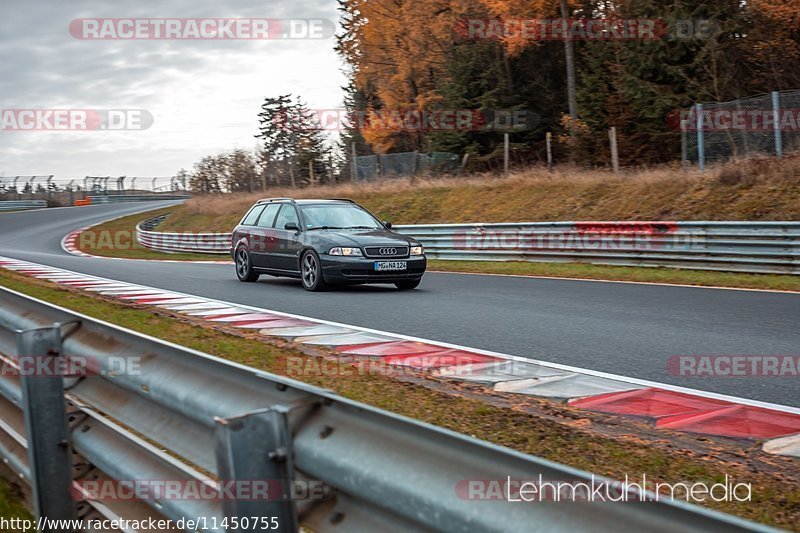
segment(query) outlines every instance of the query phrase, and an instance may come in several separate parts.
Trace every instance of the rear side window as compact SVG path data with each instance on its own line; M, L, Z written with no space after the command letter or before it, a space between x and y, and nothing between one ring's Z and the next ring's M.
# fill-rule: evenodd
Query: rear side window
M255 205L245 217L242 222L243 225L249 225L251 226L255 224L264 207L263 205Z
M267 228L272 228L274 219L277 212L281 204L275 204L273 203L266 206L257 222L258 227Z

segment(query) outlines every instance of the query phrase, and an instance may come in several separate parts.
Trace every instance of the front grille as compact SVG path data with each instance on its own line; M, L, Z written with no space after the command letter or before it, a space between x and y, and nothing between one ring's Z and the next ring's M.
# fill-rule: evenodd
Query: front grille
M409 246L395 246L387 245L385 246L376 246L364 247L365 255L370 258L386 258L386 259L407 257L409 253Z

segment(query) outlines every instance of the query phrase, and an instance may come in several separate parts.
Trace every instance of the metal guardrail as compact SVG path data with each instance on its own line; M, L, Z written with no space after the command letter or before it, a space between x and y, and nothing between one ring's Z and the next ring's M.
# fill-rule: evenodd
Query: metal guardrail
M48 203L44 200L10 200L8 201L0 201L0 211L24 210L29 209L33 209L46 208Z
M397 231L422 241L429 257L451 260L573 262L629 266L663 267L760 273L800 274L800 222L555 222L550 223L500 224L457 224L398 226Z
M193 233L189 232L177 233L152 231L156 226L162 222L167 215L163 215L145 220L136 226L136 237L138 243L153 250L171 253L178 253L183 252L190 253L225 254L230 253L231 241L231 234L223 232L215 233Z
M115 326L0 287L0 351L6 363L21 365L18 353L51 362L64 357L85 359L93 376L68 378L0 375L0 457L31 487L37 515L50 518L97 517L136 519L173 519L207 517L209 524L233 516L278 517L281 531L297 531L297 523L314 531L505 531L618 531L621 523L631 530L664 531L737 531L770 530L763 526L680 502L612 503L578 504L547 502L476 501L458 496L458 487L468 480L592 481L589 474L348 400L325 390L220 359ZM178 482L280 480L285 484L314 480L325 484L322 499L174 499L144 495L139 499L74 501L69 489L87 481L157 480ZM113 359L138 360L138 372L121 372Z
M110 194L108 195L90 195L86 197L91 200L91 204L115 203L120 202L156 201L157 200L178 200L191 198L189 195L120 195Z
M800 222L545 222L539 223L408 225L395 226L394 230L423 242L429 258L451 260L496 261L572 262L628 266L667 267L689 269L763 273L800 274ZM147 220L137 226L137 239L142 245L156 250L173 252L229 253L230 235L226 233L168 233L152 231L164 217Z

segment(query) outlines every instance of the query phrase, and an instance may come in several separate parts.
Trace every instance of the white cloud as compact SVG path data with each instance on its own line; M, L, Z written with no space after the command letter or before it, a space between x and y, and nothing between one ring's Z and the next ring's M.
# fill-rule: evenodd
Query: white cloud
M208 154L236 147L251 148L256 145L257 114L264 97L288 93L299 95L313 108L336 108L342 105L341 87L346 83L339 58L334 51L335 40L211 41L81 41L70 36L69 23L76 18L175 18L214 17L322 18L336 21L336 0L255 1L167 0L148 6L136 0L126 0L109 3L89 0L32 2L25 0L4 0L0 35L0 109L34 108L147 109L154 117L154 125L146 131L105 132L22 132L0 131L0 175L54 174L59 181L91 175L168 176Z

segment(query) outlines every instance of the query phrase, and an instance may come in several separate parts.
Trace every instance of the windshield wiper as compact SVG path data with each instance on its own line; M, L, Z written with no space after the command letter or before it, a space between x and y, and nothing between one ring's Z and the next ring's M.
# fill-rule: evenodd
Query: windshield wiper
M379 229L379 228L371 226L365 226L362 225L358 226L351 226L346 229Z
M308 231L317 230L322 230L341 229L345 229L345 228L333 226L321 226L319 227L315 227L307 228Z

